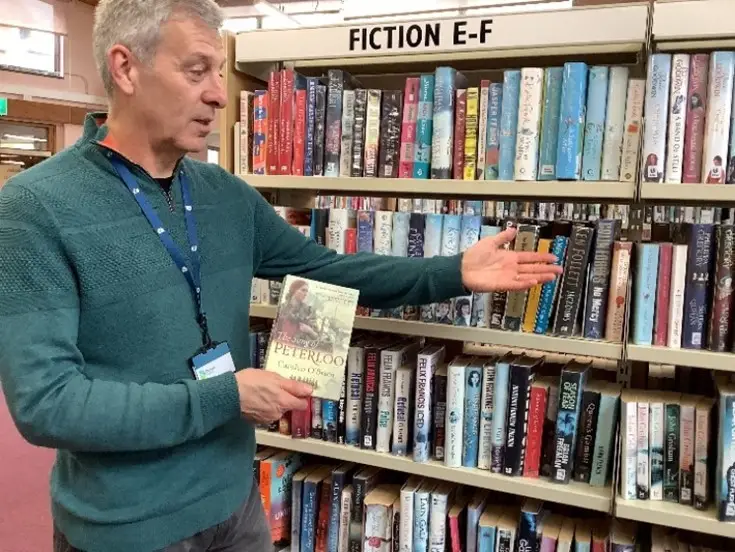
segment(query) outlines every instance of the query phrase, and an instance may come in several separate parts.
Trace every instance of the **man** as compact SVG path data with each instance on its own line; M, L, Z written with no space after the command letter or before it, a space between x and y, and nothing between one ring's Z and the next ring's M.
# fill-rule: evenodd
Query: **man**
M218 109L226 106L220 73L224 60L218 29L222 22L219 8L209 0L102 0L97 8L94 31L94 51L109 98L109 115L88 117L82 138L72 147L9 181L0 193L0 376L6 400L19 431L32 444L58 449L51 484L56 551L116 552L177 551L264 551L272 548L258 493L250 471L255 448L254 425L278 420L284 412L305 407L311 388L268 372L247 368L249 296L252 277L279 278L291 273L359 289L363 304L386 308L404 304L422 304L476 291L526 288L557 276L551 255L512 253L498 249L512 234L481 242L461 256L426 259L400 259L367 255L342 257L311 242L281 219L257 192L218 167L193 161L184 154L202 150Z

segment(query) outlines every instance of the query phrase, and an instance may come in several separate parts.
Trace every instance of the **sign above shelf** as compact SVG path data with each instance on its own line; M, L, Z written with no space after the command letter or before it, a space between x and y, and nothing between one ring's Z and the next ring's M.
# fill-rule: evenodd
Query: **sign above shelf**
M236 42L236 59L241 70L248 71L248 65L283 62L294 67L355 66L423 62L449 62L456 60L515 58L533 56L561 56L640 52L646 40L649 7L646 3L505 14L461 18L424 20L415 22L399 21L393 23L357 24L308 28L251 31L238 34Z

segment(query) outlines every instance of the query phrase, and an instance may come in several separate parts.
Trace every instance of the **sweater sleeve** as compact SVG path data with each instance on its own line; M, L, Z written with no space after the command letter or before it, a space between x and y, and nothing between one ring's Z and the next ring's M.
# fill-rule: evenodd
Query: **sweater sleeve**
M258 195L256 210L256 228L260 258L256 260L256 277L275 279L290 274L356 289L360 291L360 304L368 307L383 308L437 302L468 293L461 281L461 255L427 258L409 258L385 256L367 253L340 255L304 236L280 217L264 199Z
M30 191L11 181L0 193L0 353L0 380L11 415L22 436L34 445L77 451L94 452L133 451L166 448L198 438L239 415L239 397L235 379L232 373L201 381L192 380L168 385L153 383L140 384L93 379L85 375L85 360L77 345L80 308L75 272L65 253L59 229L54 223L53 215Z

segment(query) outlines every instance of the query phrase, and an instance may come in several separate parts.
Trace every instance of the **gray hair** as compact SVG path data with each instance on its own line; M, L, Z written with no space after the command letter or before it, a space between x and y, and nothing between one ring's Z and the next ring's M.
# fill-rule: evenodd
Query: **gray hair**
M213 29L219 31L223 23L223 14L219 6L212 0L100 0L95 12L93 35L93 51L96 64L108 96L112 95L114 84L107 62L107 54L110 48L116 44L125 45L142 63L150 63L155 55L160 37L161 27L175 15L197 18Z

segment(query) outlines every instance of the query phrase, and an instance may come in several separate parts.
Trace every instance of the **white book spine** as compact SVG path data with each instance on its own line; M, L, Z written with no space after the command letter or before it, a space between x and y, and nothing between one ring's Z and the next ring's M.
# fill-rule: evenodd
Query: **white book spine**
M340 254L345 254L345 230L349 227L350 215L350 210L342 208L333 208L329 210L328 247Z
M374 253L381 255L392 255L392 234L393 212L389 211L375 211L374 241Z
M729 132L733 98L733 74L735 67L735 52L727 51L721 51L712 53L710 59L710 66L705 129L705 140L702 161L702 183L725 183L726 164L728 157L728 150Z
M667 346L670 348L680 348L682 339L683 325L684 298L686 283L686 272L687 266L688 246L684 244L674 244L672 254L672 260L669 315L667 335Z
M650 500L655 500L659 501L663 500L663 462L664 440L664 406L663 402L651 402L650 407L650 417L649 422L650 432L649 439L651 459L651 467L656 462L657 477L653 478L653 469L651 475Z
M649 402L637 402L637 472L636 477L638 496L639 499L648 499L650 494L649 439Z
M353 346L348 349L348 362L347 369L348 391L346 399L346 420L345 441L347 445L359 446L359 439L361 428L364 358L364 351L363 347Z
M411 391L413 387L413 376L416 368L412 365L410 366L403 366L396 371L395 380L395 396L394 411L393 434L391 451L394 455L401 456L406 456L408 453L409 439L409 432L411 420L410 415L411 410L410 405Z
M492 431L495 365L487 363L483 368L483 386L481 396L481 408L478 451L478 469L490 470L492 462Z
M466 368L465 364L449 364L447 372L447 398L445 428L446 433L445 440L445 465L449 467L460 467L462 463L462 455L464 416L465 372Z
M689 54L675 54L672 59L672 71L669 108L668 141L668 150L666 160L665 183L681 183L683 174L684 140L685 134L689 77L690 59Z
M516 139L516 152L514 168L514 180L529 181L536 180L537 176L539 138L544 72L542 68L522 68L521 73L521 82Z
M439 490L431 493L431 504L429 534L429 552L445 552L446 546L446 536L448 501L448 493L444 491Z
M668 112L668 99L671 74L671 54L662 53L660 54L652 54L649 58L645 105L645 120L642 152L643 162L641 178L644 182L663 182L666 147L666 123Z
M352 163L353 143L354 112L355 102L355 90L344 90L343 95L341 131L340 166L339 176L348 178L351 174Z
M709 408L699 407L696 409L695 428L696 433L695 440L694 492L697 507L701 507L706 504L706 500L709 496L709 487L708 466L711 460L711 456L709 452L710 440L710 417L712 413Z
M252 153L252 136L254 95L252 91L244 90L240 92L240 104L239 151L239 170L242 175L250 174L252 171L250 160Z
M628 83L628 90L626 100L626 107L622 153L620 172L620 181L627 182L634 182L636 178L638 164L643 107L645 92L645 80L641 79L630 79Z
M432 419L431 405L432 399L432 381L438 364L443 357L438 353L432 354L419 354L417 360L414 427L413 436L413 461L418 462L426 462L430 460L431 446L430 439Z
M622 461L621 480L621 493L623 498L627 500L633 500L637 498L636 488L637 474L637 402L623 401L622 406L623 423L621 424L625 431L623 443L624 447L621 457Z
M341 499L340 520L338 538L338 552L349 552L349 529L352 512L352 499L353 493L351 484L343 488Z
M626 105L629 71L628 67L620 66L610 67L609 74L607 108L602 153L601 180L619 181L622 155L622 149L625 126Z
M415 492L414 503L413 552L427 552L428 549L429 537L431 502L431 495L430 488L422 488Z
M478 124L478 142L477 153L476 176L478 180L485 180L486 148L486 140L489 94L489 84L487 81L480 89L479 119Z
M364 527L363 550L369 550L372 552L390 552L390 537L392 533L392 513L389 507L377 504L365 506ZM373 546L373 542L379 543L377 547Z
M400 351L384 350L381 353L381 362L379 378L378 411L378 420L376 436L376 452L382 453L386 453L390 451L390 447L393 425L393 411L395 400L395 374L397 367L400 363Z
M693 468L695 464L695 407L693 403L689 403L680 407L680 457L679 461L680 465L679 469L680 483L680 503L691 505L693 502L693 483L691 479L693 475Z
M401 506L400 517L399 542L399 552L412 552L413 546L414 510L415 488L402 489L400 495L400 502Z

